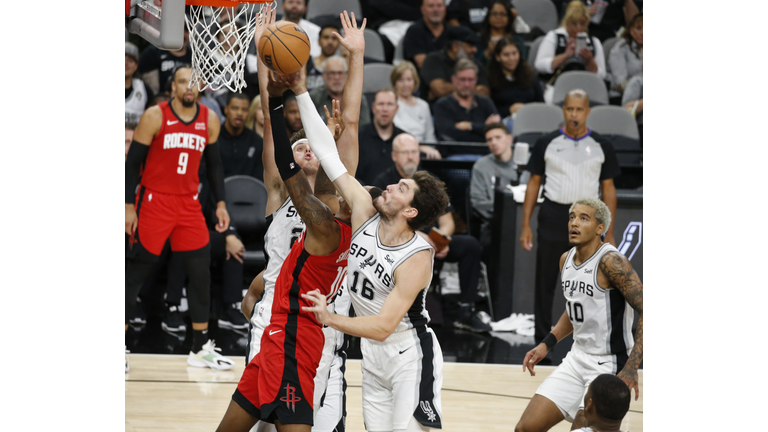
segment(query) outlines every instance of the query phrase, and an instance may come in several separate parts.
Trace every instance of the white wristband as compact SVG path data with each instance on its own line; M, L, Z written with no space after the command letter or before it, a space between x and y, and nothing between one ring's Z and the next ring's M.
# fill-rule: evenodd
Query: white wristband
M335 180L348 171L340 159L333 136L326 126L323 122L310 97L308 91L296 96L305 133L309 142L309 146L318 158L327 175L331 181Z

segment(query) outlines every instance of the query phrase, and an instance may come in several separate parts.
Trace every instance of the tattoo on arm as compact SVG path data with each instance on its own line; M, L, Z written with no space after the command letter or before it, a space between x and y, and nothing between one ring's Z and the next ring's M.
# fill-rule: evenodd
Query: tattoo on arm
M636 371L642 361L643 353L643 287L638 275L632 267L626 257L617 252L611 252L604 255L601 260L599 268L610 281L610 287L619 290L630 305L639 315L639 320L636 331L635 338L635 344L625 367Z
M585 410L579 410L576 415L573 422L571 429L572 430L578 429L587 426L586 417L584 411Z
M315 196L328 195L336 195L336 189L334 185L330 180L321 165L318 171L317 175L316 175L314 192Z
M326 222L333 222L334 216L330 208L323 203L314 195L304 172L300 172L292 177L285 181L285 185L299 214L306 224L310 224L318 227Z

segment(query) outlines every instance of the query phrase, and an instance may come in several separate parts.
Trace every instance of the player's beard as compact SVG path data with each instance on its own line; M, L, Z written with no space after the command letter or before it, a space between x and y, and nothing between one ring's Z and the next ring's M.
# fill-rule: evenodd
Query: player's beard
M183 107L189 108L194 106L195 102L195 100L194 99L190 100L187 100L182 97L181 100Z

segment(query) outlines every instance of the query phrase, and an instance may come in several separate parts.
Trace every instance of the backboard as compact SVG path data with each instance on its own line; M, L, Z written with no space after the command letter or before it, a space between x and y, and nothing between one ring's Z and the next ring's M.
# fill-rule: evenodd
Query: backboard
M126 0L126 25L129 31L140 36L160 49L169 50L177 50L182 48L184 35L185 7L185 0Z

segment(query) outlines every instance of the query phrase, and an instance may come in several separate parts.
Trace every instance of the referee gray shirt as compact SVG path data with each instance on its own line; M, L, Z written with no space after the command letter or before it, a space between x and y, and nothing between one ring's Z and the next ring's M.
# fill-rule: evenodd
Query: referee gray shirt
M544 197L556 203L569 205L582 197L599 198L600 181L617 177L621 172L614 149L609 140L590 129L582 137L570 137L561 129L546 135L537 140L527 167L531 175L542 175L544 184Z

